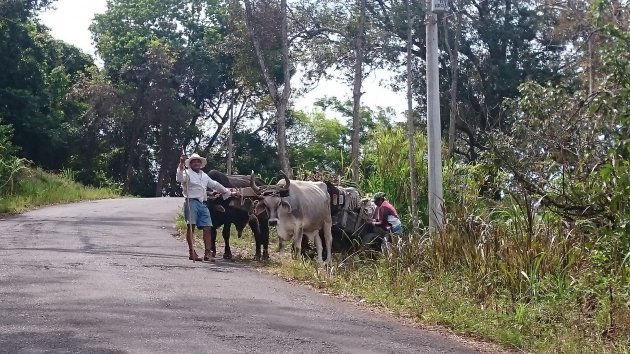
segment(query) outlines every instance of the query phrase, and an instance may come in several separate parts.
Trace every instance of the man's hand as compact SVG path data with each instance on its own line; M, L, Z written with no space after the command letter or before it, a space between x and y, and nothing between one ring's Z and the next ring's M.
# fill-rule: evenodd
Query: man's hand
M180 157L180 164L179 162L180 169L183 169L185 166L185 161L187 160L187 156L186 154L182 154Z
M230 190L231 194L231 197L236 198L242 197L241 196L240 191L237 189L232 189Z

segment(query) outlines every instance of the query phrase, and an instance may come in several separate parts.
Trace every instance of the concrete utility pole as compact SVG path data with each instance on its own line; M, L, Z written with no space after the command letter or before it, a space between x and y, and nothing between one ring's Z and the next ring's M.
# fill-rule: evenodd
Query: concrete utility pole
M429 175L429 191L428 195L429 201L429 225L431 233L441 230L443 226L443 189L441 147L441 128L439 90L438 45L438 31L437 14L446 11L447 7L447 0L427 0L426 23L426 70L427 92L427 123Z
M230 106L229 111L229 121L228 140L227 163L227 175L231 175L233 172L233 151L234 147L233 140L234 129L233 118L233 106Z
M415 21L415 17L412 12L411 0L405 0L407 15L407 90L407 101L408 105L407 116L409 147L410 180L411 196L412 234L417 234L419 226L418 203L418 195L416 177L415 125L413 107L413 76L412 72L413 66L413 56L412 52L413 46L413 25Z

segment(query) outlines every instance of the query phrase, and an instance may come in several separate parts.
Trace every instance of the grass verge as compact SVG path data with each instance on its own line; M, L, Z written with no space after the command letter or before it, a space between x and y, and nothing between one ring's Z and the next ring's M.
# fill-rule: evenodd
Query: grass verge
M271 252L271 260L267 262L251 262L253 251L251 235L247 232L242 239L232 238L232 248L237 261L244 261L282 278L301 282L330 294L385 309L396 315L424 326L437 326L449 329L457 334L493 342L510 349L542 353L630 353L630 339L627 334L629 326L630 312L625 312L623 304L600 304L601 310L585 316L584 306L589 306L587 300L577 291L542 293L529 300L513 300L507 292L494 292L490 294L463 272L448 270L423 270L415 266L406 266L394 257L390 259L370 257L364 254L344 259L336 258L331 276L317 271L311 262L297 261L291 259L288 252ZM601 334L607 327L606 306L617 306L617 333ZM181 214L176 224L181 234L185 233L185 226ZM277 246L277 238L272 236L270 249L275 250ZM223 242L218 241L218 249Z
M337 266L331 278L315 271L312 264L285 259L266 268L274 273L285 278L305 282L314 287L344 298L349 298L388 310L396 315L426 326L436 326L445 327L457 334L493 342L507 348L542 353L630 353L630 342L627 338L618 338L614 341L603 340L589 332L594 328L583 317L575 305L581 301L568 294L563 298L543 297L536 301L513 303L509 298L498 296L479 301L474 294L481 289L471 289L469 282L458 274L444 272L428 275L410 269L405 273L393 272L391 263L385 259L371 260L356 258Z
M87 187L62 176L51 174L37 168L25 170L23 173L26 177L17 180L12 187L10 192L6 192L0 195L0 213L19 213L40 206L86 200L106 199L115 198L119 196L118 192L112 189Z

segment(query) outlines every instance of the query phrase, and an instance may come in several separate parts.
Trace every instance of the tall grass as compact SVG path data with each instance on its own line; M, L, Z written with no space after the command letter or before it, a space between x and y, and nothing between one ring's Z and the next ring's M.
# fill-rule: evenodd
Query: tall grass
M395 239L387 256L376 259L361 254L347 259L336 268L332 278L320 277L310 266L289 260L275 271L287 276L303 280L345 296L350 295L413 317L424 323L448 326L457 332L487 338L510 347L539 352L582 353L592 352L621 353L630 352L630 258L624 245L627 237L621 230L600 225L589 219L567 219L542 206L527 194L511 192L509 176L489 172L492 166L446 163L444 173L446 228L437 234L408 235ZM404 213L408 207L409 200L406 135L402 130L376 132L373 138L374 146L368 149L365 188L370 191L383 190ZM421 193L420 209L426 211L426 167L423 140L419 138L418 165ZM485 196L488 186L500 191L489 198ZM492 181L487 180L488 175L494 176Z
M395 313L414 318L425 324L446 326L458 333L491 340L507 347L537 352L578 353L630 353L630 313L628 306L627 283L614 279L615 296L611 299L607 293L596 290L598 280L593 278L592 243L581 238L577 229L566 231L564 223L553 215L538 215L529 223L513 200L507 201L505 206L498 206L484 215L472 216L464 209L451 209L449 223L444 231L438 234L407 235L393 240L388 256L375 259L359 254L338 264L333 277L323 277L308 264L287 260L273 271L288 277L304 281L337 294L387 308Z
M408 160L409 151L408 134L401 129L392 129L380 128L374 134L370 145L366 148L364 166L364 172L363 189L372 192L380 191L385 193L387 197L399 210L403 215L405 224L410 226L410 220L406 216L411 214L411 207L409 203L411 191L409 159ZM427 142L425 135L418 134L415 139L416 159L415 163L416 173L416 185L418 189L418 198L419 202L418 209L420 215L428 215L428 199L427 188L428 184L427 175L427 162L426 158ZM423 219L424 224L428 224L428 216Z
M24 166L14 178L11 189L6 189L0 193L0 213L10 213L21 212L38 206L86 200L114 198L118 196L119 192L114 189L108 188L95 188L85 186L68 179L68 173L64 176L51 174L37 168L28 168Z

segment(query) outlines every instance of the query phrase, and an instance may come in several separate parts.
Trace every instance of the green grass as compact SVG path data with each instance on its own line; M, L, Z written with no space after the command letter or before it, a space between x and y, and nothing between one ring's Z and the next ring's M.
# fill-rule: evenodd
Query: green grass
M568 291L563 294L552 292L540 295L534 299L511 299L507 291L485 294L486 290L464 272L448 270L443 271L422 269L418 266L401 264L405 257L399 254L397 259L375 258L362 254L344 260L336 254L331 276L318 270L311 261L292 260L288 251L277 252L277 236L271 235L271 262L253 262L253 239L248 231L241 240L236 238L234 230L231 242L236 261L247 263L286 279L310 285L324 292L389 310L397 315L426 326L443 326L458 334L477 339L488 340L505 348L542 353L630 353L630 312L624 304L618 303L617 330L610 338L602 334L607 328L607 305L603 304L589 316L584 313L585 300L579 291ZM177 220L177 227L181 234L185 234L185 226L181 214ZM217 247L218 255L222 253L222 240L219 236ZM197 232L198 247L202 247L201 234Z
M370 260L365 257L354 257L336 270L332 278L323 278L308 265L297 262L285 262L273 270L287 278L302 280L333 293L354 297L412 318L423 324L445 326L459 333L491 340L508 348L543 353L630 353L630 252L627 226L628 214L616 198L611 197L609 207L618 223L601 222L597 217L563 217L556 209L545 206L540 196L514 184L509 172L498 170L491 156L477 166L452 162L444 164L445 229L438 235L420 235L402 241L391 259ZM372 136L372 147L366 150L366 160L374 172L363 177L364 190L384 190L406 221L410 196L406 135L400 130L378 132ZM570 203L593 203L592 195L597 195L597 183L578 181L578 198ZM417 170L426 172L426 150L420 149ZM426 195L420 193L419 209L426 215ZM419 173L418 187L426 186L425 173ZM579 188L594 188L583 193Z
M119 196L118 192L112 189L86 187L65 177L48 173L40 169L26 169L21 173L28 176L15 182L10 191L0 194L0 213L17 213L41 206L78 201L115 198Z
M412 319L418 323L429 326L443 326L461 335L491 341L509 349L516 349L544 353L630 353L630 341L627 336L618 338L614 341L604 340L599 333L593 333L593 320L585 318L576 306L580 299L570 296L561 299L547 298L532 302L513 303L506 297L496 296L480 301L474 296L478 289L470 289L471 284L459 274L443 273L427 275L410 269L407 274L401 273L394 278L390 263L384 260L353 260L342 267L336 269L331 277L316 271L310 263L285 259L278 264L267 267L270 271L285 278L301 281L332 294L384 308L399 316Z

